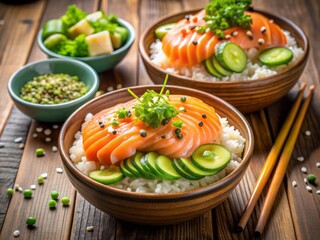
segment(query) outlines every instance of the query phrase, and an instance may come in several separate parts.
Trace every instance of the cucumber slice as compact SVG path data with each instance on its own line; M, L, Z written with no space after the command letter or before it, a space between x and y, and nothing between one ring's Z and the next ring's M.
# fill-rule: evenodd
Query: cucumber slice
M59 33L63 35L67 35L67 30L65 24L61 21L63 20L57 19L53 19L46 22L43 28L42 35L42 40L44 40L48 38L50 36L54 34Z
M142 176L143 177L147 179L155 179L156 177L156 175L152 174L151 171L147 171L142 167L141 160L144 155L143 153L139 152L133 156L132 161L133 166L139 171Z
M171 24L166 24L158 27L155 31L156 38L162 40L163 37L172 29L173 29L176 24L177 23L169 23Z
M229 76L233 73L229 71L222 66L218 61L215 55L213 55L212 58L212 62L214 67L221 75L225 76Z
M140 173L135 167L132 163L132 159L131 157L124 160L124 165L128 171L132 173L136 178L140 178L143 176Z
M204 64L206 69L209 73L210 74L218 78L222 78L224 76L218 72L214 67L212 61L212 60L213 59L209 58L205 60Z
M113 165L108 169L100 170L96 170L89 173L89 177L101 183L109 185L117 182L121 180L125 177L118 166Z
M132 178L136 178L136 176L135 176L126 168L124 164L124 159L122 162L121 160L120 167L120 171L126 176Z
M178 161L179 165L189 174L198 178L201 178L207 176L213 175L213 173L211 172L200 169L192 163L191 159L183 158L179 158Z
M178 173L183 177L186 179L191 180L197 180L202 178L200 177L196 177L190 174L183 169L179 164L177 160L178 159L174 159L173 162L173 166Z
M155 163L157 170L163 174L168 180L177 180L181 177L178 173L174 168L172 164L172 159L162 155L160 155L160 156L156 158Z
M44 42L45 47L51 50L52 49L58 44L62 41L66 40L68 38L65 35L57 33L58 34L54 34L45 39Z
M222 43L218 43L216 49L215 54L217 58L217 59L222 66L228 70L239 73L243 72L247 65L247 56L244 50L238 45L232 42L220 42Z
M267 66L276 66L280 65L285 64L291 61L293 57L293 53L290 49L283 47L279 47L277 48L273 48L265 50L259 54L259 59L261 63Z
M214 174L225 168L228 163L230 162L231 156L231 152L224 147L220 145L216 144L206 144L200 146L196 149L192 155L192 161L194 165L203 170L212 172L212 174Z
M158 171L155 165L155 161L156 159L159 155L157 153L153 152L150 152L146 154L141 158L141 164L143 168L147 171L152 173L158 177L156 178L162 179L166 179L161 172Z

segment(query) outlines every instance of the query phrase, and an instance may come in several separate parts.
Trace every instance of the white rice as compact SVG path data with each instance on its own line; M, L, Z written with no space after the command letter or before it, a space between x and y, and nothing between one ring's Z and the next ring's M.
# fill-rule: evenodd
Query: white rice
M198 188L199 187L205 186L221 179L238 167L242 158L241 158L244 148L245 140L241 135L239 131L232 126L230 126L226 118L220 118L222 129L220 137L216 142L226 147L232 154L231 160L225 169L214 175L205 177L199 180L195 180L193 181L182 178L174 181L160 180L134 179L127 177L113 185L114 187L132 192L155 193L168 193L186 191ZM92 171L99 169L103 167L107 168L109 166L103 166L99 163L91 161L87 161L83 147L82 140L82 136L79 130L75 135L75 141L69 151L71 160L75 163L76 167L82 172L87 175ZM85 122L89 120L92 116L92 114L86 116ZM86 122L82 126L82 129L86 123Z
M298 61L303 57L304 51L302 48L298 47L295 38L287 31L283 31L287 39L287 43L286 47L292 50L293 54L293 59L287 64L282 65L275 67L267 67L267 66L258 64L254 59L258 58L257 57L258 51L256 48L252 48L246 51L248 57L248 61L246 69L241 73L233 73L232 75L224 77L220 79L213 76L208 73L205 68L203 64L198 64L194 66L190 67L172 67L169 60L166 56L162 50L162 42L158 39L150 45L150 58L152 62L169 73L190 77L195 79L213 81L231 81L248 80L252 80L265 77L274 75L294 65Z

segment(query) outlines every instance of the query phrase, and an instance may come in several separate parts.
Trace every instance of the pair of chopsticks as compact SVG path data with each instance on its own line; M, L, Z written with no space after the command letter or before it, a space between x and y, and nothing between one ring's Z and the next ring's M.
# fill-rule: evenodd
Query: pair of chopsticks
M256 236L260 236L263 231L270 213L275 199L286 171L296 141L304 118L313 95L314 85L310 86L308 95L305 98L302 104L301 104L306 84L302 83L300 89L293 106L272 147L266 159L255 186L240 220L236 227L236 231L239 232L243 231L258 200L270 176L280 154L283 146L284 146L282 153L278 162L278 165L276 169L269 189L254 233ZM292 129L288 138L287 140L290 129ZM299 110L300 104L301 105L300 112ZM286 138L287 142L285 144Z

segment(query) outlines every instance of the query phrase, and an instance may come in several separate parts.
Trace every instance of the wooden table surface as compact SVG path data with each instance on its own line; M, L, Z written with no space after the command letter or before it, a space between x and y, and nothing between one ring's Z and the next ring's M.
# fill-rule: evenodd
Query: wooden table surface
M138 50L139 35L159 17L187 9L203 7L209 0L68 0L49 0L20 5L8 5L0 2L0 142L5 145L0 151L0 239L12 239L14 230L20 230L20 239L196 239L253 239L253 234L266 194L265 189L243 233L238 234L232 231L239 219L269 150L291 106L300 83L304 81L309 85L314 84L316 88L313 99L300 133L285 177L261 239L320 239L320 195L316 194L316 190L320 189L320 180L317 186L312 186L313 192L307 193L303 179L307 176L299 170L303 166L320 178L320 168L316 168L316 162L320 162L320 123L319 64L320 59L319 28L319 0L282 0L254 1L254 8L275 12L292 20L305 31L311 41L311 49L309 61L299 83L279 102L263 110L246 115L254 131L255 139L255 148L250 165L242 181L225 202L203 215L192 220L175 225L157 227L139 226L121 221L98 210L77 193L67 178L66 173L56 174L56 167L63 167L58 153L52 152L51 148L57 144L58 129L53 129L50 143L44 141L46 136L41 132L37 138L32 137L38 127L52 129L52 125L35 122L21 113L14 107L8 95L6 87L9 77L20 67L27 63L46 58L39 48L35 40L37 32L46 20L60 16L64 13L68 5L75 3L87 12L92 12L100 8L108 12L112 12L130 22L136 30L137 38L130 52L122 62L112 70L101 74L101 89L107 90L120 84L124 87L151 83L140 58ZM37 186L32 199L26 201L21 193L15 192L11 199L6 193L6 189L17 183L24 188L36 183L37 176L45 172L49 175L42 186ZM58 190L61 195L69 196L72 204L67 208L62 207L60 202L56 210L50 211L47 204L51 190ZM37 217L36 229L28 229L25 224L25 218L32 215ZM35 157L34 150L40 147L45 148L47 155L42 158ZM18 137L23 137L24 148L19 148L19 144L13 141ZM86 226L94 226L93 232L86 231ZM299 184L296 188L291 187L293 179ZM300 156L304 157L304 162L296 161ZM311 132L310 136L304 135L307 130Z

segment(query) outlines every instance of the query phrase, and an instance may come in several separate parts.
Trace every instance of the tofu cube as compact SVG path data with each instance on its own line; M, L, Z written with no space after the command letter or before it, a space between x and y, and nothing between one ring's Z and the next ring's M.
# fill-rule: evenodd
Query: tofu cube
M70 34L71 37L74 38L81 34L85 34L86 36L90 35L94 32L94 28L90 25L86 19L83 19L73 26L68 30Z
M88 48L89 56L95 56L99 55L106 54L113 52L113 48L112 43L110 37L110 33L107 31L103 31L98 33L97 33L86 37L86 40L85 40L88 45Z

